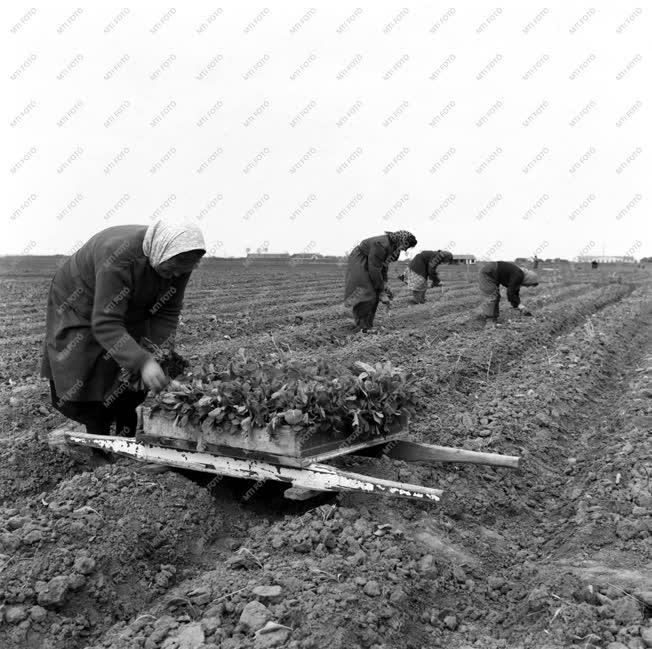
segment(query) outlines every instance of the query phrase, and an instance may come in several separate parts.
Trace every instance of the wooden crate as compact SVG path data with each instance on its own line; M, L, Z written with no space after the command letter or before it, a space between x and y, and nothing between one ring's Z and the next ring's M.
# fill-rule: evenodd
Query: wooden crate
M408 424L408 416L403 416L395 421L390 434L383 436L362 435L355 432L347 436L327 432L299 434L289 426L280 426L272 435L264 428L254 428L247 435L243 432L233 433L218 429L212 430L190 425L179 427L173 421L157 413L151 414L149 408L141 407L139 415L143 426L137 435L137 441L148 444L180 449L201 451L234 457L253 458L290 466L303 466L315 462L319 462L364 448L403 438L407 434Z

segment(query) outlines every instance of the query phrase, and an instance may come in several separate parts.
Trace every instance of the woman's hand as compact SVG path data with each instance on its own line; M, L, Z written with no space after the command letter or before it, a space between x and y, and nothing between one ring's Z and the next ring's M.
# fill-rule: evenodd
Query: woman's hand
M149 357L142 366L141 371L141 375L145 386L155 393L160 392L166 385L170 381L157 361L153 358Z
M521 302L517 308L521 315L526 316L532 316L531 312L525 308L525 307Z

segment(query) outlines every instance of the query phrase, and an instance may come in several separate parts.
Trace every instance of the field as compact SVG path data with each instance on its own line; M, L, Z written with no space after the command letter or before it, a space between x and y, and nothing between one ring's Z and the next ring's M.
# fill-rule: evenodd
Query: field
M473 319L478 300L474 269L442 267L443 288L429 291L426 305L411 305L394 269L389 270L396 298L390 311L380 306L375 335L352 334L348 310L341 303L344 267L299 265L285 268L206 259L188 287L177 349L193 363L227 364L242 348L255 358L326 358L374 362L386 359L419 375L423 409L410 425L414 440L523 456L522 470L447 464L432 466L369 458L342 459L338 464L358 472L443 488L446 493L440 505L362 495L325 496L318 502L292 503L282 498L282 487L169 471L154 475L127 459L111 463L73 461L47 448L46 433L64 420L50 405L48 384L38 376L46 294L55 264L52 259L0 261L0 648L229 649L269 647L367 649L604 647L638 649L652 645L652 513L650 424L652 420L652 316L649 269L566 267L540 269L542 284L521 294L534 317L514 317L503 297L500 327L483 330ZM281 625L254 637L252 630L269 619Z

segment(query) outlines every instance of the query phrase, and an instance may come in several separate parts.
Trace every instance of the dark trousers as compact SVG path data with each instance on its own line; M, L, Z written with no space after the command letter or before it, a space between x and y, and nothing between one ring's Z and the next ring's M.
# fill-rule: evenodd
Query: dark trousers
M54 382L50 381L51 398L53 406L66 417L85 425L89 434L109 435L111 424L115 421L115 430L117 436L133 437L136 431L137 423L136 407L145 401L146 391L132 391L126 388L121 392L115 391L110 398L104 401L90 401L86 402L61 400L56 394Z
M352 310L355 323L355 326L362 329L367 329L372 328L379 302L378 296L376 299L359 303L353 306Z
M499 314L500 291L498 282L496 278L496 272L497 266L496 262L491 262L484 265L481 269L479 275L479 287L484 296L482 304L482 315L486 318L497 319Z
M413 289L412 293L412 298L413 302L417 304L421 304L425 303L426 293L426 289L418 291Z

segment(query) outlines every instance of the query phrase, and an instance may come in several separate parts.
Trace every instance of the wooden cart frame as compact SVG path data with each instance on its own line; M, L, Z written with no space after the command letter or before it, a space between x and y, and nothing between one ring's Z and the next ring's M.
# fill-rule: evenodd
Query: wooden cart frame
M448 462L481 464L511 468L519 468L520 457L425 444L408 441L408 419L398 420L393 430L385 437L366 437L352 434L346 437L315 433L304 439L289 427L283 427L271 434L264 428L254 429L245 435L241 433L231 434L190 426L181 427L160 415L151 415L149 409L140 407L137 438L91 435L66 426L51 433L51 445L68 452L74 447L91 447L146 462L256 481L276 480L290 484L284 495L290 499L302 500L324 492L343 491L371 493L435 502L439 501L443 492L436 488L383 479L342 470L325 463L342 455L383 455L392 459L423 463Z

